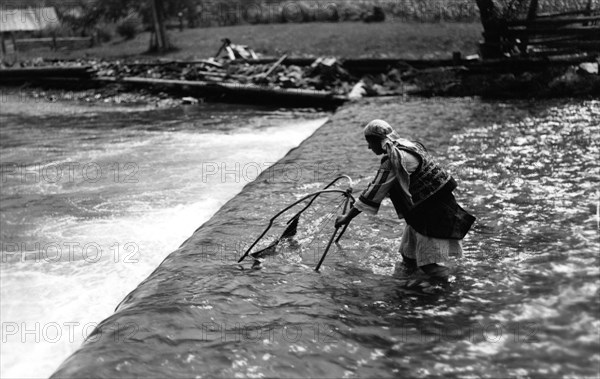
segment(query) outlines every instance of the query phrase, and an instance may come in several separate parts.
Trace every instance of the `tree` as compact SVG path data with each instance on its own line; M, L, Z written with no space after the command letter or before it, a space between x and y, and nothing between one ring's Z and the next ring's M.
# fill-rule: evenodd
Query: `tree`
M172 48L169 42L165 27L164 26L164 11L163 4L162 0L149 0L151 4L153 19L153 35L151 36L150 51L157 52L166 52Z
M476 2L480 12L481 20L484 30L484 37L485 41L481 48L481 53L484 58L495 58L501 56L502 52L501 44L500 25L499 15L493 0L476 0Z

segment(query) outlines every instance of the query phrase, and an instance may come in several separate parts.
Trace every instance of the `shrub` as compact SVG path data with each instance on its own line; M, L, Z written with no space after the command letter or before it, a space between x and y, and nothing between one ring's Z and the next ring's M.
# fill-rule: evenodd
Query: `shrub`
M141 17L136 13L132 13L126 17L121 19L117 22L116 31L119 35L128 40L135 38L135 37L141 29L142 25Z
M99 23L98 25L97 23L95 30L96 38L99 43L105 43L111 41L114 35L115 25L113 24L103 23Z
M361 7L357 4L352 4L348 3L341 7L341 12L340 10L341 18L344 21L360 21L362 17L363 11Z

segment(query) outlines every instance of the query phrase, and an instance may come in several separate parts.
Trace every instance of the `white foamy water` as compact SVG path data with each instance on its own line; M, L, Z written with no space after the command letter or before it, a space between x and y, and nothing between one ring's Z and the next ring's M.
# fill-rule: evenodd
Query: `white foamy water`
M61 127L60 118L43 121L40 125L22 124L18 119L2 129L3 138L10 137L2 146L1 240L2 244L1 291L2 344L1 377L48 377L82 342L98 323L111 314L118 303L157 267L162 260L249 182L315 131L326 120L322 118L302 122L286 120L274 126L263 127L249 126L239 119L239 128L219 131L188 128L176 131L153 131L148 128L129 130L120 129L80 130L75 126Z

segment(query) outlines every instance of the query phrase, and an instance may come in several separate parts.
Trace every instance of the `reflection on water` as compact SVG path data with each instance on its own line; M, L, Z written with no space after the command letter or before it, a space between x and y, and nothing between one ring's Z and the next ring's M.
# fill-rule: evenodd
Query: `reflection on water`
M418 274L405 277L394 271L401 228L390 205L383 206L378 218L357 217L339 246L331 250L319 274L313 269L333 228L327 218L341 198L334 196L324 197L299 223L297 241L282 245L280 254L265 260L259 269L251 269L251 262L236 264L237 257L265 226L267 217L292 201L323 186L332 178L313 175L300 181L261 178L223 208L120 304L118 312L100 325L95 336L64 364L56 375L112 377L117 373L130 376L271 377L424 377L433 375L506 377L511 376L589 376L597 374L600 357L598 353L599 218L598 210L600 103L592 101L560 101L535 104L488 102L472 99L432 99L398 104L396 100L375 100L339 110L334 120L283 161L300 167L339 162L338 170L353 176L363 188L377 166L377 159L366 150L356 121L378 117L389 120L401 133L422 141L455 173L459 181L458 199L479 218L474 229L464 242L466 257L455 264L452 281L445 287L426 286ZM278 223L265 241L265 245L279 235L285 225ZM128 334L113 331L117 325L129 325Z

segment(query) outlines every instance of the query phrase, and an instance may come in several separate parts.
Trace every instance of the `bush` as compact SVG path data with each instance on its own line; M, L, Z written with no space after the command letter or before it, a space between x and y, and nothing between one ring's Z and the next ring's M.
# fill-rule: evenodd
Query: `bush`
M114 35L115 25L113 24L104 23L100 23L96 26L95 30L96 38L99 43L105 43L111 41Z
M362 17L363 11L359 5L355 4L351 4L349 3L342 7L341 8L341 19L344 21L360 21Z
M121 19L117 22L116 31L119 35L128 40L135 38L135 37L141 29L142 25L141 17L136 13L132 13L126 17Z

